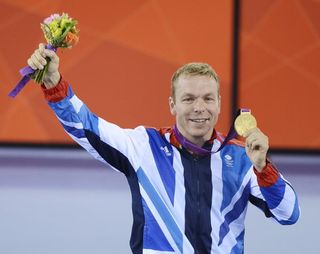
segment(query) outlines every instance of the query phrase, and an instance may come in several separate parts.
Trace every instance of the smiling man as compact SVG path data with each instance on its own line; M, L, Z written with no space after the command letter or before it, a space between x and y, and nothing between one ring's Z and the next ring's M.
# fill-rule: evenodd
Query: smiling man
M141 126L134 129L123 129L94 115L74 93L67 81L62 79L58 69L59 59L55 53L45 49L42 43L27 62L34 69L42 69L46 63L45 57L49 57L51 61L42 87L45 96L67 133L97 159L105 163L109 167L121 172L126 176L132 193L133 224L130 244L133 254L168 254L172 253L199 254L242 254L244 249L244 223L247 206L249 202L261 209L268 218L272 218L283 225L296 223L300 213L296 195L293 189L267 158L268 139L257 127L243 134L246 138L245 145L236 140L231 140L221 147L225 136L218 132L215 128L220 113L221 103L218 75L207 63L190 63L183 66L174 73L172 80L172 94L169 100L170 111L176 117L176 124L171 128L154 129Z
M176 116L176 123L178 129L184 137L196 145L201 146L208 140L209 140L212 134L220 113L220 105L219 84L217 79L213 76L200 75L184 74L179 77L179 73L185 71L193 66L195 69L201 67L201 64L197 64L193 63L185 66L174 75L172 82L172 95L169 99L170 110L173 115Z

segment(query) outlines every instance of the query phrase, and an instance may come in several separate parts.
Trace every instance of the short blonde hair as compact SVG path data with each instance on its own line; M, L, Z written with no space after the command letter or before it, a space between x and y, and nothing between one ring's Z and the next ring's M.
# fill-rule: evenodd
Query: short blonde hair
M215 71L209 64L200 62L192 62L186 64L182 66L178 69L176 71L173 75L171 81L171 96L174 100L175 98L175 84L179 77L184 76L182 75L189 76L187 75L194 76L207 76L214 79L217 82L218 86L218 95L220 92L220 86L219 82L220 82L219 78L216 72Z

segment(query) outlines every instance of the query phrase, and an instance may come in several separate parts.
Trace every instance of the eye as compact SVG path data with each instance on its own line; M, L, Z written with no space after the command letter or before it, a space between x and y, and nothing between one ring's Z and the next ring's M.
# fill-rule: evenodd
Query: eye
M209 102L213 102L216 100L212 97L207 97L206 96L205 101Z
M191 97L186 97L182 99L182 102L189 103L193 102L194 99Z

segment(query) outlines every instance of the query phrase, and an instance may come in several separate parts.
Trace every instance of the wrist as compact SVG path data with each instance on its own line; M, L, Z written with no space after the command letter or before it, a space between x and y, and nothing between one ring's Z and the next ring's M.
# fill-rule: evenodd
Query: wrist
M48 102L55 103L60 101L64 99L68 94L69 86L67 81L62 78L62 75L60 81L56 86L55 86L51 88L46 88L44 84L41 87L44 94L45 98Z
M258 165L254 165L254 168L260 173L266 168L267 164L266 159L264 162Z
M44 80L44 86L48 89L52 88L58 85L61 79L61 76L59 72L55 72L57 73L54 73L48 77L48 78Z
M272 185L277 181L279 177L279 173L275 166L268 160L267 161L265 168L260 172L255 168L254 167L254 172L257 177L258 185L261 187L268 187Z

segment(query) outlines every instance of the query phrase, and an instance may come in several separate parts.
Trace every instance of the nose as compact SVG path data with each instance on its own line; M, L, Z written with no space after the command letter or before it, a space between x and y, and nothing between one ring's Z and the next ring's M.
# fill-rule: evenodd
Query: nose
M194 108L194 112L200 113L205 111L205 105L203 100L198 99L198 100L195 101Z

